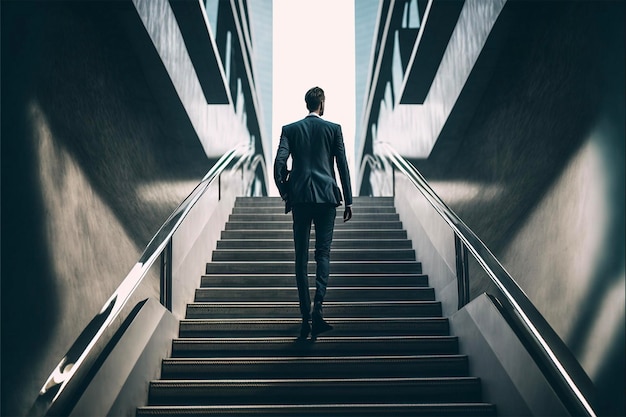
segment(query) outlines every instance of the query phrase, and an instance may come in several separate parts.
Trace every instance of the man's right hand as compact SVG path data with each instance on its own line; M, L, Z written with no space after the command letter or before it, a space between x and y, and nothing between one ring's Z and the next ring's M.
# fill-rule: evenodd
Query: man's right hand
M345 222L349 221L352 217L352 211L351 207L347 206L344 211L343 217L343 221Z

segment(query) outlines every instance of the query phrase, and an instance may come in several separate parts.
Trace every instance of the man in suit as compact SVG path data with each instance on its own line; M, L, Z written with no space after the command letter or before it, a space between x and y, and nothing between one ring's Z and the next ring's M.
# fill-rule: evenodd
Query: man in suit
M324 319L322 307L328 282L330 262L330 248L332 240L337 207L341 205L342 196L336 181L334 166L336 162L345 201L344 223L352 218L352 197L350 177L340 125L322 119L325 102L324 90L316 86L307 91L305 98L306 106L310 113L302 120L283 126L278 150L274 166L274 178L281 196L287 203L287 211L292 210L295 255L295 271L302 321L300 337L307 338L310 332L314 339L318 334L333 329ZM316 288L312 313L307 268L309 253L309 241L312 222L315 226ZM292 159L291 172L287 168L287 161L290 155Z

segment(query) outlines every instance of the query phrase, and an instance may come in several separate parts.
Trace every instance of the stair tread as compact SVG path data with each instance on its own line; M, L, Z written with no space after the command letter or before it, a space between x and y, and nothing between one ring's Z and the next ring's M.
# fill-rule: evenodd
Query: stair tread
M246 409L255 408L263 409L287 407L293 409L303 409L307 408L322 409L329 407L351 408L354 407L368 407L379 408L392 407L397 408L402 407L421 408L444 407L451 407L457 409L469 406L493 406L493 404L484 402L470 402L448 403L412 403L408 402L400 403L380 403L361 402L357 403L339 403L317 404L292 404L288 405L278 404L231 405L233 406L214 405L194 406L164 406L148 405L139 408L148 409L152 408L157 409L181 409L185 408L194 409L200 409L204 408L209 409L224 410L224 407L230 407Z
M462 358L466 358L466 355L456 354L449 354L447 355L437 354L431 355L382 355L332 356L317 356L295 357L290 356L276 357L231 357L209 358L166 358L163 363L185 363L189 364L212 363L244 363L251 362L285 363L324 362L338 362L381 361L407 361L430 360L436 360Z
M374 341L377 342L383 341L387 343L395 342L404 343L411 341L429 340L438 339L456 339L456 336L428 336L406 335L384 336L331 336L319 336L314 345L332 342L361 342L365 343ZM243 343L247 344L260 343L264 344L269 343L283 343L292 344L295 339L288 337L273 337L211 337L175 338L173 342L202 343L223 343L227 344L232 343Z
M274 205L275 206L270 205L262 206L238 205L233 208L233 214L253 214L257 213L268 214L274 214L292 217L291 214L284 214L284 206ZM366 205L361 205L356 208L357 213L372 214L395 214L397 211L393 205L384 205L368 204ZM343 215L343 210L337 210L337 215L338 217Z
M351 287L347 286L341 287L328 287L334 290L348 290L352 291L365 290L385 291L390 290L431 290L431 287L416 287L402 286L388 287L382 286L378 287L366 286L355 286ZM261 289L269 291L298 290L294 287L275 287L267 286L262 288L254 287L211 287L210 291L229 291L235 289L238 291L258 291ZM313 291L316 287L309 287Z
M293 249L278 249L256 248L251 248L247 249L218 249L212 252L212 262L219 262L240 261L244 262L251 261L288 261L292 262L296 259ZM342 261L351 261L360 262L369 260L375 261L383 257L389 260L400 261L415 261L415 251L411 249L332 249L331 254L333 262ZM309 251L309 259L313 261L314 248L312 246Z
M198 323L202 322L215 323L246 323L259 324L263 323L274 324L284 323L291 324L301 324L301 318L278 318L274 317L264 318L253 318L238 318L196 319L182 319L180 323ZM447 322L448 318L438 317L363 317L341 318L334 318L326 317L325 320L331 323L373 322L419 322L434 321Z
M416 403L387 403L383 404L369 403L314 404L296 404L292 405L278 404L224 405L192 406L149 406L139 407L137 415L192 415L197 416L210 415L264 416L289 415L306 416L310 415L319 416L323 415L330 416L430 416L490 416L495 415L495 405L488 403L444 403L438 404Z
M266 237L254 238L237 238L223 239L224 241L233 242L247 242L252 241L275 242L286 242L293 243L293 238L287 238L264 236ZM382 236L369 240L371 241L383 243L396 242L401 242L403 243L407 241L407 239L402 239L390 237L385 236L383 233L378 233ZM343 237L338 238L334 237L331 246L332 244L349 242L354 243L359 243L363 241L357 238ZM316 231L312 228L311 230L312 234ZM264 232L270 232L272 231L264 230ZM395 228L393 231L396 232Z
M279 231L283 230L292 231L293 223L290 219L289 221L253 222L239 221L231 221L226 224L226 230L229 231L239 230L272 231L274 230ZM335 231L342 230L356 231L365 229L370 230L398 230L402 229L402 223L399 221L366 221L352 220L349 222L337 222L335 225Z
M175 338L172 343L173 355L186 354L198 355L197 351L210 351L213 356L219 351L223 351L225 356L232 356L236 350L240 354L253 355L302 355L319 354L323 352L327 354L337 354L337 352L349 352L353 354L360 352L380 354L379 348L383 347L385 352L394 352L403 351L413 354L421 347L432 345L438 346L440 350L435 351L427 350L429 354L436 353L458 354L457 337L448 335L429 335L417 336L413 335L373 336L322 336L318 337L314 343L295 343L295 336L291 337L270 336L258 337L185 337ZM441 348L442 344L448 347L447 351Z
M334 239L331 245L331 250L334 251L345 249L352 250L366 249L375 250L380 250L384 249L393 250L399 249L408 250L412 250L412 242L406 239L384 239L380 236L379 238L363 240L364 239ZM253 248L257 248L279 250L293 250L294 246L293 239L264 239L259 238L255 239L222 239L217 242L217 250L243 250ZM315 241L311 238L311 242Z
M338 248L334 249L333 248L331 253L368 252L375 253L398 252L414 252L414 249L404 248L406 249L398 248ZM275 253L292 253L293 249L274 248L258 247L259 248L241 249L218 249L214 252L231 253L256 253L260 252ZM314 248L310 248L310 252L314 251Z
M228 264L233 263L238 264L242 263L249 264L270 264L293 265L293 261L229 261L215 261L211 264ZM403 261L370 260L360 261L357 264L361 264L380 265L378 264L389 265L408 264L412 265L421 263L418 261L411 261L407 260ZM331 264L335 264L346 265L354 264L357 262L351 261L343 261L332 261Z
M366 252L366 253L387 255L394 252L414 253L414 250L409 248L335 248L330 250L332 254L338 253ZM256 248L234 248L236 249L225 248L217 249L213 252L218 252L226 254L231 253L251 254L258 253L268 253L272 254L277 253L293 253L293 248L278 248L258 247ZM312 253L315 249L311 246L308 251Z
M427 276L426 274L418 273L403 273L398 273L330 273L329 277L343 278L344 277L350 278L377 279L388 277L416 277ZM294 277L294 273L256 273L252 274L240 274L243 276L254 277L258 279L264 279L271 276L280 277ZM217 277L231 274L209 273L204 273L202 277ZM314 274L309 273L308 278L315 278ZM289 264L293 264L293 262L283 262ZM268 262L260 262L264 264ZM415 263L413 260L411 263Z
M461 402L457 403L412 403L408 402L402 403L375 403L362 402L358 403L339 403L335 404L331 403L327 404L298 404L288 405L289 408L315 408L319 409L329 407L373 407L377 408L390 407L413 407L417 408L426 407L449 407L460 408L466 406L491 406L491 403L478 402L466 403ZM194 409L205 408L223 409L226 406L218 405L194 406L151 406L147 405L140 408L158 408L162 409L171 408L190 408ZM279 407L283 407L286 405L278 404L259 404L257 405L233 405L233 407L240 407L246 409L253 407L266 408Z
M208 319L185 319L180 321L179 336L183 337L198 336L215 337L227 334L243 337L262 336L290 336L299 334L301 320L298 316L289 318L230 318ZM449 323L447 318L439 317L390 317L386 318L370 317L333 318L327 317L326 319L334 328L333 333L338 336L362 336L375 334L382 335L449 335Z
M279 378L283 379L296 377L303 378L360 377L434 377L468 376L468 361L467 356L455 354L443 355L346 355L342 356L332 355L302 356L287 355L283 356L227 356L215 358L199 358L189 357L163 360L161 379L214 379Z
M324 302L325 309L326 308L337 306L380 306L409 305L439 305L440 301L418 300L395 300L393 301L332 301ZM299 305L298 301L216 301L214 302L196 302L188 304L190 306L222 306L235 307L240 306L244 307L257 306L272 306L276 307L287 306L297 306Z
M260 219L268 219L268 221L289 221L292 217L291 215L277 212L247 212L241 213L234 213L229 216L229 220L236 221L256 221ZM377 218L383 221L398 221L399 217L398 213L376 213L358 212L353 215L352 220L371 219L369 218L376 219ZM336 217L337 221L342 221L342 213L338 212Z
M414 288L428 288L428 276L424 274L410 273L383 273L351 274L339 274L335 273L330 275L329 280L329 290L334 285L348 287L365 284L369 287L377 287L410 286ZM202 275L201 279L200 288L213 288L214 286L243 287L250 287L261 288L265 286L279 285L282 286L288 285L295 289L295 278L293 273L278 274L274 273L264 274L249 274L245 273L235 274L227 274L213 273ZM309 277L310 284L314 286L315 276L310 274Z
M245 274L258 273L262 274L287 273L293 273L294 267L294 261L245 261L217 261L206 263L205 274ZM422 266L420 262L404 260L394 261L379 261L365 260L356 262L355 261L331 261L330 270L331 274L342 273L371 273L375 272L380 273L422 273ZM308 264L307 268L309 273L315 272L315 262L311 260Z
M327 303L347 301L371 302L384 301L436 301L434 288L414 286L366 286L344 287L329 287L325 298ZM266 302L273 301L280 302L297 301L297 289L294 285L290 287L260 286L220 287L199 288L195 290L194 303L205 302ZM314 297L315 287L309 287L312 299Z
M333 403L337 400L351 402L367 399L371 402L387 403L419 398L423 401L434 402L455 402L480 401L480 380L475 377L430 377L416 378L412 377L360 378L293 378L191 380L155 380L150 383L149 403L171 404L178 402L185 404L244 404L273 403L279 398L281 402L295 404L310 401L316 403Z
M292 387L295 383L302 384L316 385L345 384L369 385L374 384L384 385L387 387L391 384L399 385L412 383L433 385L439 383L450 383L455 382L468 383L476 383L480 381L479 377L466 376L464 377L390 377L348 378L278 378L232 379L215 379L191 380L187 379L165 380L152 380L151 384L157 386L171 386L175 387L180 385L217 387L215 386L255 386L260 384L267 385L272 384Z

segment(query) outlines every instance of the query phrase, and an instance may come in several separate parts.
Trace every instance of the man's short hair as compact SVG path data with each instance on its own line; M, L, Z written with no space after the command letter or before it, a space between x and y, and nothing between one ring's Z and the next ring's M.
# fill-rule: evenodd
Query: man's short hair
M325 100L324 91L319 87L313 87L306 92L305 99L306 105L308 110L312 112L318 109L321 103Z

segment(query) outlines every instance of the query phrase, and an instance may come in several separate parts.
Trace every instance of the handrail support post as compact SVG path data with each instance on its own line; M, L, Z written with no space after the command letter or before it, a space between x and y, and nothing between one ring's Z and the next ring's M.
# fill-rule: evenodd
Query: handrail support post
M458 289L458 308L459 310L469 303L470 296L469 285L468 251L466 245L461 240L457 234L454 234L455 240L456 270Z
M172 241L171 238L161 254L160 285L160 303L171 312L172 310Z

